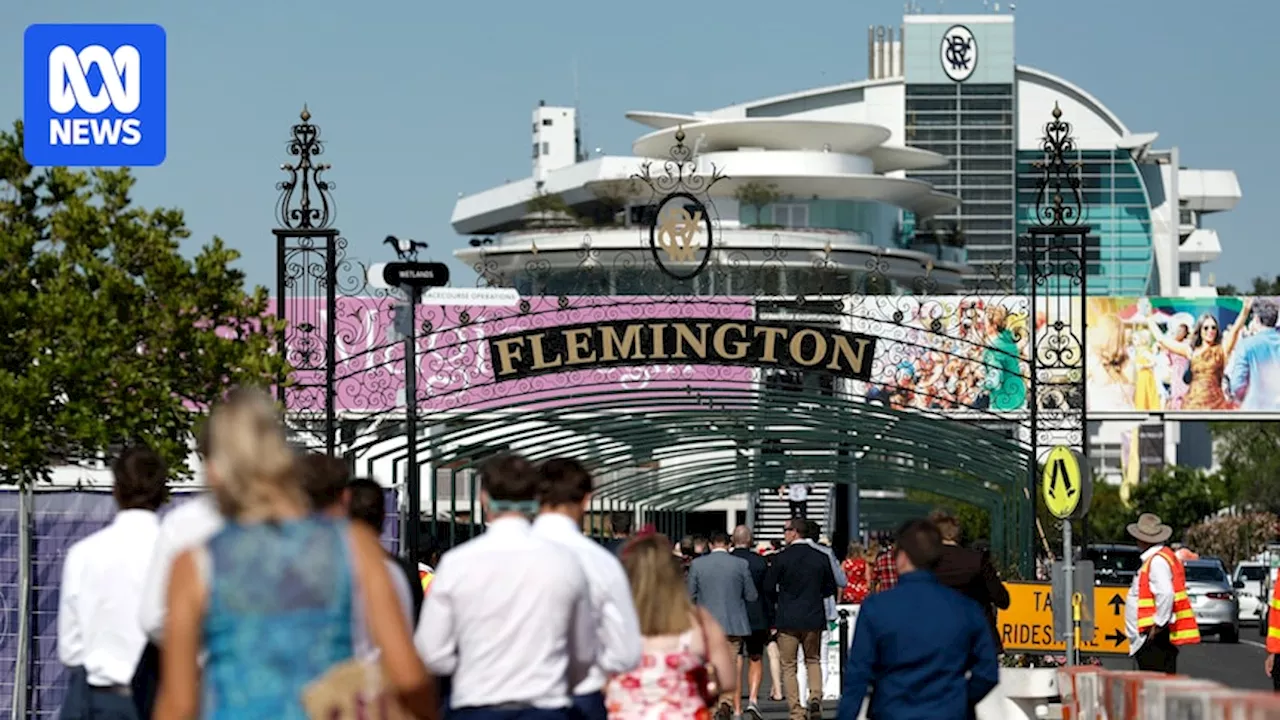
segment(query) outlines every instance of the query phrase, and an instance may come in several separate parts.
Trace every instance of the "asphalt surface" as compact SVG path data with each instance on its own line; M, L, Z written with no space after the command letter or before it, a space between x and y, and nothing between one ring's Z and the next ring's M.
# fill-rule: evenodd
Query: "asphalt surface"
M1265 644L1259 636L1256 624L1241 627L1241 638L1238 644L1223 643L1212 637L1206 638L1198 645L1182 648L1178 660L1178 673L1193 677L1213 680L1229 687L1247 690L1272 690L1272 684L1263 667L1266 656ZM1103 660L1104 667L1115 669L1133 669L1133 662L1125 658L1108 658Z

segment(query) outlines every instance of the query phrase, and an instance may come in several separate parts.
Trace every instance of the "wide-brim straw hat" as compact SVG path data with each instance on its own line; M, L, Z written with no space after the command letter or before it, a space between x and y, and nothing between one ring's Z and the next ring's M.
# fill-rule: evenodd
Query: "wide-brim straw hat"
M1142 513L1136 522L1128 525L1127 530L1128 534L1140 541L1153 544L1163 543L1171 537L1173 531L1171 527L1163 523L1157 515L1150 513Z

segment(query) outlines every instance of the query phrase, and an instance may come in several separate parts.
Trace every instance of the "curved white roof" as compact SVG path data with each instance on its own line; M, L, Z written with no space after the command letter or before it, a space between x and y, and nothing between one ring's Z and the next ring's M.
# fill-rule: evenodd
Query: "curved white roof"
M667 158L676 142L675 135L683 130L686 135L686 144L695 147L703 153L751 148L775 150L800 150L823 151L848 154L860 154L889 140L892 133L888 128L873 124L785 118L732 118L703 120L692 124L671 126L645 135L633 142L633 153L643 157Z
M629 111L624 115L629 119L642 125L656 129L662 129L682 124L692 124L703 119L693 115L652 111Z

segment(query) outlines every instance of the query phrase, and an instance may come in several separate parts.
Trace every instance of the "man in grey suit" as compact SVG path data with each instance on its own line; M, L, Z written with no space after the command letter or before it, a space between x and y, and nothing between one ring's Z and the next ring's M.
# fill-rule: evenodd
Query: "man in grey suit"
M747 561L730 554L730 537L720 531L711 537L711 552L692 561L688 575L688 589L692 601L706 609L721 626L730 643L735 656L741 653L744 641L752 631L747 605L759 599L756 584L751 577ZM733 716L733 694L725 694L720 697L715 713L716 720L730 720Z

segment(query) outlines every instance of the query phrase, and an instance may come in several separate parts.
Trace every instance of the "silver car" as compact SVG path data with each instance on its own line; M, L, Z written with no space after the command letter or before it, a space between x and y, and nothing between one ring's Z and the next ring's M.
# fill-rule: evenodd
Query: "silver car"
M1218 560L1191 560L1184 563L1187 591L1198 626L1202 635L1216 635L1221 642L1237 643L1239 639L1239 603L1236 584L1230 578Z

